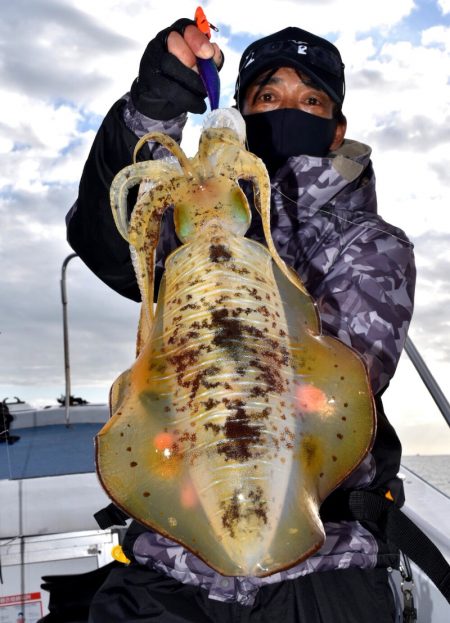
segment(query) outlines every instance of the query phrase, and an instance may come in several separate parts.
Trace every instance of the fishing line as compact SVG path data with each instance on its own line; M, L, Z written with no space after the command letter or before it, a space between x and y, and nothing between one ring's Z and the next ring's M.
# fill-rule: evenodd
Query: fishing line
M340 216L334 212L333 212L320 207L318 211L332 216L343 222L351 224L364 229L365 230L371 230L378 231L384 234L395 238L399 240L410 247L415 246L410 241L378 227L369 225L364 225L360 223L355 222L349 219ZM278 193L287 200L293 204L297 206L297 202L286 195L281 191L273 185L271 183L271 188ZM362 231L360 235L362 235Z

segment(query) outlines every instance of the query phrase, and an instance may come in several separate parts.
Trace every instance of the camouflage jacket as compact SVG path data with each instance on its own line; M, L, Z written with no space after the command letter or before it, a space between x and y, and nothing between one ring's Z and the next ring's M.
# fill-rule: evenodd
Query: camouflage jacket
M404 343L412 313L415 279L413 249L404 232L384 221L377 213L375 179L370 159L370 147L347 139L338 151L324 158L302 156L290 158L272 179L271 225L274 242L282 258L298 272L318 306L323 332L335 336L358 351L365 361L374 393L380 395L394 374ZM166 122L149 120L135 110L130 99L126 95L110 112L98 134L81 179L79 198L67 217L69 242L90 267L109 285L130 298L139 298L127 248L122 247L114 228L106 195L114 173L131 161L121 163L117 161L117 149L114 163L107 161L111 140L122 141L121 149L124 156L131 154L138 137L149 131L163 131L180 141L185 116ZM327 538L321 550L304 562L290 569L265 578L237 578L223 577L181 546L149 530L142 531L133 542L133 555L137 561L157 569L181 582L200 586L208 590L211 598L251 605L260 586L297 577L312 572L357 566L361 568L395 565L396 554L357 521L342 521L338 523L325 523ZM378 433L372 452L342 486L348 488L363 487L386 491L398 471L401 449L397 436L380 408L378 415ZM165 257L179 245L171 221L172 214L168 210L164 216L157 254L157 269L161 276ZM264 240L258 214L253 209L253 221L247 236L260 241ZM150 157L159 158L166 154L162 147L154 146ZM92 190L93 184L98 186L97 200ZM89 194L83 190L90 183ZM92 255L92 248L96 248L98 255Z

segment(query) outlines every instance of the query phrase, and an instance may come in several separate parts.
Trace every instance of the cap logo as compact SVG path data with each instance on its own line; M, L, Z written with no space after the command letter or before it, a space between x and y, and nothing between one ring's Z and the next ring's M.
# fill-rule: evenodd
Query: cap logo
M285 47L286 43L290 43L295 45L297 49L297 53L301 55L308 55L308 44L304 42L292 40L289 42L273 42L267 45L261 47L256 50L252 50L249 54L245 59L241 70L245 69L255 61L255 52L261 53L260 52L265 49L265 53L273 55L281 51Z
M246 59L244 64L242 68L243 69L247 68L251 63L255 61L254 51L252 51L247 59Z

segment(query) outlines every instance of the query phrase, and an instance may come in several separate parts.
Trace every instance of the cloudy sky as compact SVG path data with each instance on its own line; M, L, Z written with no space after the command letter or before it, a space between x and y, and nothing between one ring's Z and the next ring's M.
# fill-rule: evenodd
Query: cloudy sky
M112 103L127 91L135 76L143 50L154 34L180 17L192 17L198 3L187 0L95 0L14 0L0 5L0 398L18 396L37 405L52 404L64 391L62 312L59 285L61 264L71 250L65 240L64 216L76 197L82 167L99 124ZM214 37L225 53L226 63L222 71L222 105L230 104L240 54L250 41L294 24L328 38L338 45L346 65L348 136L371 145L377 178L380 215L404 229L415 244L418 273L415 315L410 334L445 392L450 395L450 122L450 0L298 0L226 0L212 0L202 3L208 17L221 31ZM76 257L67 268L73 393L92 401L106 401L112 380L132 363L138 307L102 285ZM386 399L391 420L398 427L406 452L450 453L450 434L404 356ZM190 156L195 152L201 118L192 116L182 144Z

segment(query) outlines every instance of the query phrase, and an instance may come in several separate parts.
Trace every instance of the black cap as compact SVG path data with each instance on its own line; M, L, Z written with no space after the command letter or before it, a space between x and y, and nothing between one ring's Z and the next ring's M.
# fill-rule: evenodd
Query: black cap
M246 91L250 84L265 70L283 67L292 67L305 73L337 103L342 105L344 98L345 90L344 66L338 49L329 41L296 27L289 27L257 41L248 46L242 56L239 66L239 73L236 85L235 99L240 109Z

